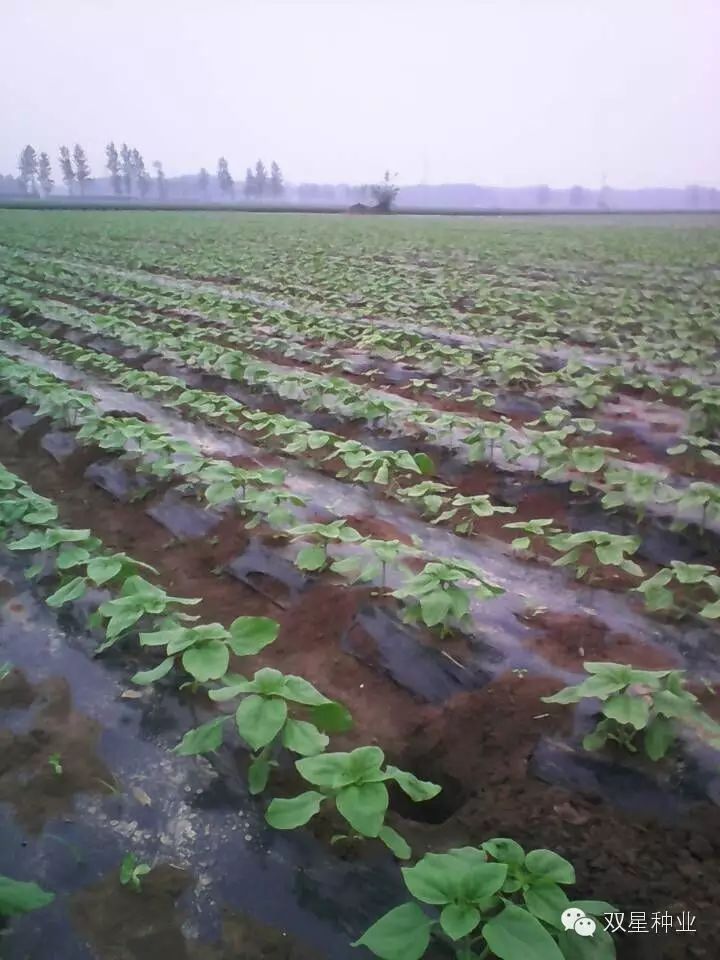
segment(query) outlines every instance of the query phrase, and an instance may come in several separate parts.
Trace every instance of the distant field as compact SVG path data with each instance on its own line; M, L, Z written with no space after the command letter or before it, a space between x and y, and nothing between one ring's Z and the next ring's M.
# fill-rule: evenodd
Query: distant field
M710 689L720 676L720 215L467 218L0 210L0 488L6 496L0 522L10 601L28 603L22 561L39 560L31 596L50 601L41 624L0 618L0 658L24 673L39 703L46 676L59 677L105 737L126 739L98 761L88 740L63 740L70 718L51 726L46 754L81 756L76 788L57 806L58 784L42 755L38 810L13 824L59 896L54 915L84 917L87 942L111 944L113 923L69 905L106 882L105 845L182 866L198 914L225 903L237 924L279 960L296 937L326 957L371 956L345 946L404 896L393 860L501 837L559 852L576 867L576 899L609 901L628 912L717 908L720 886L716 773L720 727L693 712L701 704L717 717ZM623 751L603 733L581 747L597 710L540 701L594 669L618 662L646 671L606 691L639 754ZM370 744L424 783L398 777L388 796L380 774L333 806L323 797L356 781L303 780L301 757L350 751ZM56 867L68 851L42 842L42 829L73 810L93 853L85 880ZM665 690L666 714L654 710L647 670L683 671L694 694L691 731L674 741L678 689ZM298 816L273 800L267 822L282 830L311 821L299 847L280 846L262 816L272 797L291 798L303 790L316 791ZM27 771L20 751L17 767L0 773L0 799L20 811ZM537 903L532 924L550 931L567 959L581 956ZM183 810L196 842L175 835L178 790L202 797ZM119 802L96 782L122 781L132 766L134 794ZM677 934L653 932L658 956L680 958ZM26 927L10 928L8 960L27 955ZM203 753L216 783L197 788L194 754ZM143 696L122 702L126 727L107 708L129 687ZM711 952L712 924L699 925L692 943ZM597 938L598 960L615 956L609 934ZM69 650L83 653L82 685ZM95 814L72 802L92 793ZM702 876L702 891L688 889L692 869ZM0 851L0 873L9 872L13 855ZM108 650L90 661L91 637ZM233 834L223 817L251 823ZM166 896L173 931L182 919ZM42 540L40 531L80 530ZM122 903L134 925L136 899ZM103 894L112 909L114 880ZM358 853L360 835L374 853Z

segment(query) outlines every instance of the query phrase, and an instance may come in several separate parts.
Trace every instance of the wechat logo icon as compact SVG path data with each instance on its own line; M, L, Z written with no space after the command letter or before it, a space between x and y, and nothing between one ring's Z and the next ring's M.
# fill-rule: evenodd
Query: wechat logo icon
M561 921L563 926L566 931L573 930L580 936L585 937L592 937L596 930L597 926L595 920L587 916L582 909L575 907L569 907L561 914Z

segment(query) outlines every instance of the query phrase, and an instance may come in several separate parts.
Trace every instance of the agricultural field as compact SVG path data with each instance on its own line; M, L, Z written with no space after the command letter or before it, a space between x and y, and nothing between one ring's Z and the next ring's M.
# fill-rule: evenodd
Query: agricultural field
M720 907L720 495L720 217L503 219L0 210L0 956L9 960L323 960L444 960L590 960L715 957Z

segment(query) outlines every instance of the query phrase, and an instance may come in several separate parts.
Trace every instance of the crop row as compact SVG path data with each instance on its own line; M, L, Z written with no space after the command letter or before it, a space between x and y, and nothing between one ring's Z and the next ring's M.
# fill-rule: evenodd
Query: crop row
M89 297L81 303L89 309L105 309L109 289L113 298L127 298L147 311L150 307L177 311L179 302L203 315L186 318L232 327L234 317L241 323L241 331L219 330L216 335L247 349L277 350L281 355L350 370L352 363L316 347L310 352L296 337L321 337L324 343L344 343L386 360L412 363L424 375L442 374L459 382L456 388L439 396L456 398L461 402L477 402L478 390L468 396L465 384L481 382L484 386L535 387L544 392L560 391L567 401L589 408L595 407L617 390L649 390L661 397L688 399L695 429L714 432L718 424L718 390L698 379L702 370L713 378L719 367L706 350L684 362L692 362L692 370L682 377L652 364L646 370L636 362L628 365L617 355L599 363L572 356L557 370L551 343L537 344L541 350L512 346L480 350L464 343L452 345L405 330L320 317L298 318L297 311L263 310L256 305L204 293L193 298L177 288L172 293L146 285L138 290L137 281L103 275L94 283L87 277L61 271L62 285L78 286L81 291L90 287ZM48 294L48 279L55 273L44 264L39 280L24 279L26 288L42 296ZM114 305L114 313L123 316L122 305ZM294 337L296 345L288 351L288 337ZM278 336L268 335L267 324ZM424 386L422 378L411 383Z
M642 513L647 510L685 515L689 512L701 526L714 523L719 515L719 488L714 484L699 482L673 487L661 473L631 469L614 457L612 447L579 443L570 447L568 440L597 430L595 422L586 418L575 419L561 407L545 412L540 419L545 430L518 430L505 421L487 421L437 411L398 397L393 401L387 395L369 392L340 378L326 378L304 371L293 372L261 363L245 353L219 348L198 334L171 334L121 320L94 316L67 306L50 307L41 303L43 315L98 335L114 337L128 346L158 351L162 356L244 384L252 390L263 389L287 401L298 402L311 411L323 410L342 420L358 419L383 426L415 432L435 446L453 448L470 462L483 459L504 467L532 470L548 480L571 479L579 490L589 486L603 492L602 505L610 510L625 504ZM689 436L672 451L683 452L691 443L700 455L716 463L717 455L712 442ZM347 441L342 453L361 454L362 446L356 441ZM34 312L27 303L19 311Z
M401 583L390 595L401 603L405 619L444 631L452 628L471 629L470 602L472 597L487 600L504 592L480 568L454 559L432 556L418 546L409 546L398 541L364 537L342 518L326 523L298 523L292 509L302 506L305 499L281 486L283 471L275 469L248 470L201 456L189 442L177 440L161 429L133 418L104 417L96 415L92 396L70 388L51 374L29 364L8 360L0 362L0 382L37 407L38 415L47 415L64 424L82 424L77 434L78 440L130 456L140 471L162 479L173 476L192 484L194 492L212 506L234 504L251 527L263 521L294 539L307 541L294 558L300 570L318 572L330 569L350 582L377 582L384 589L390 579ZM570 534L557 532L545 519L506 524L520 533L514 546L525 551L544 538L559 555L556 565L574 565L578 576L584 576L595 563L615 567L643 581L637 587L650 610L677 609L696 612L708 619L720 618L720 578L712 566L675 561L646 580L642 569L630 559L640 544L639 538L592 531ZM450 518L473 525L475 516L487 515L487 504L450 503ZM420 572L412 575L407 564L419 560L423 565ZM683 606L679 606L674 590L683 593ZM333 545L342 551L334 558L329 551ZM349 545L351 555L341 553Z

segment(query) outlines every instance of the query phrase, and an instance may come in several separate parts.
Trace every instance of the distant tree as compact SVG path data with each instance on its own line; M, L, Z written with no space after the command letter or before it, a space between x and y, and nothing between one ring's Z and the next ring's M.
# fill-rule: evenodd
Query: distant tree
M20 155L18 166L20 173L18 180L24 193L27 194L37 195L36 181L38 174L38 161L36 151L29 143L22 151Z
M153 166L156 172L156 179L159 199L163 200L166 196L166 178L160 161L154 161Z
M122 179L120 175L120 165L118 152L113 141L106 145L106 167L110 173L111 185L114 195L120 195L122 191Z
M277 163L274 160L271 164L270 177L270 194L275 197L280 197L284 192L284 185L282 173Z
M72 163L70 152L67 146L61 146L59 157L62 178L71 196L73 192L73 185L75 181L75 172Z
M545 206L549 202L550 196L550 189L548 185L542 184L537 187L536 196L536 202L538 206Z
M142 199L145 198L150 188L150 177L145 167L144 160L142 156L137 148L133 148L131 152L131 168L137 184L139 194Z
M579 185L574 185L570 190L569 197L569 201L572 206L577 207L583 204L585 197L585 191L583 187Z
M380 212L390 212L399 192L399 188L393 184L390 171L386 170L383 180L380 184L376 184L371 187L371 193L376 205L376 209Z
M133 153L126 143L122 143L120 153L120 166L122 182L126 195L130 196L132 191L133 161Z
M75 176L79 186L81 196L84 195L87 183L90 179L90 169L84 149L80 145L76 143L73 150L73 157L75 164Z
M266 168L261 160L258 160L256 164L254 177L255 183L255 195L261 197L266 193L268 177Z
M52 176L50 160L47 152L41 152L38 161L38 179L42 192L46 198L52 191L54 183Z
M227 160L221 156L218 161L217 176L219 188L222 194L227 194L234 197L234 181L230 173Z
M256 184L255 177L251 168L249 166L246 171L244 186L244 193L246 197L251 198L256 197Z
M199 173L197 182L198 188L204 198L207 194L210 178L210 176L206 168L202 167Z

